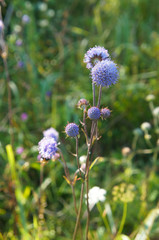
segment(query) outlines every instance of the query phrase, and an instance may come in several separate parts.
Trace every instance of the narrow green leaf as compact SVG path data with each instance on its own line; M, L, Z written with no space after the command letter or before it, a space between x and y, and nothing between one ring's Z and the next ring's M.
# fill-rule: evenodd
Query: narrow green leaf
M139 230L138 234L137 234L135 239L133 240L147 240L148 237L150 233L152 227L155 220L159 215L159 209L155 209L151 210L146 218L143 223Z

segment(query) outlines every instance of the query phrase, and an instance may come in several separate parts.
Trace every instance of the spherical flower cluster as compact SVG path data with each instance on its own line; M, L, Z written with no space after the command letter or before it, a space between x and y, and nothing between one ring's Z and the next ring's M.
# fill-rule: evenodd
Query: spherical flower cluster
M89 49L85 55L84 57L84 61L87 65L85 66L89 69L92 69L97 62L104 60L108 58L109 58L109 56L108 52L104 47L96 46L94 47Z
M22 21L25 25L26 24L30 22L30 17L29 16L25 14L25 15L22 16Z
M116 83L118 79L119 74L117 68L116 64L112 61L108 60L104 60L100 62L99 62L93 67L91 72L92 80L97 86L108 87L111 85Z
M151 128L151 124L149 122L145 122L141 124L141 128L143 131L147 131Z
M67 136L72 137L76 137L79 133L79 128L77 124L73 123L68 123L66 127L65 128L65 134L66 132Z
M149 102L154 100L155 98L156 97L152 94L150 94L146 96L146 101L148 101Z
M88 196L89 208L91 212L92 209L99 201L104 202L106 198L105 196L107 192L106 190L101 188L97 186L95 186L89 190ZM87 195L85 195L85 198L87 198Z
M140 136L143 134L142 130L139 128L137 128L133 130L133 133L134 135L139 137Z
M107 108L102 108L101 111L101 115L102 119L105 119L109 117L111 113L111 111Z
M85 99L80 99L77 104L78 108L82 108L80 109L86 108L89 104L87 100Z
M38 146L39 145L38 147L39 153L43 159L49 160L50 159L54 156L57 150L57 143L54 138L49 137L45 137L39 142Z
M24 111L21 115L21 119L22 121L26 121L28 118L28 114L25 112Z
M19 156L20 155L24 152L24 148L22 147L17 147L16 152Z
M131 152L131 149L128 147L123 147L122 149L122 153L123 157L127 157Z
M156 118L158 116L159 118L159 107L157 107L153 110L153 114Z
M100 118L101 114L100 109L97 107L93 107L89 108L87 113L89 118L92 120L96 120Z
M116 201L121 200L119 201L126 202L132 202L135 196L134 189L135 191L135 186L131 184L128 184L128 185L124 183L122 183L118 186L114 186L113 189L112 194L113 196L113 200Z
M58 141L59 135L59 134L55 129L51 127L51 128L48 129L44 131L43 132L44 137L50 137L55 139L55 141Z
M20 39L17 39L16 42L16 46L18 46L18 47L22 45L23 43L24 42Z

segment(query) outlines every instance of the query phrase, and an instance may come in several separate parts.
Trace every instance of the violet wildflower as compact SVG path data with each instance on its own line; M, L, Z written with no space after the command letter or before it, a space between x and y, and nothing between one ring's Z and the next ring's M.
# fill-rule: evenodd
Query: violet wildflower
M28 114L24 112L21 114L21 119L22 121L26 121L28 118Z
M16 152L19 156L20 155L23 153L24 149L23 147L17 147Z
M44 131L43 132L44 137L50 137L55 139L55 141L58 141L59 135L59 134L55 129L51 127L51 128L48 129Z
M18 46L18 47L22 45L22 40L21 39L17 39L16 42L16 46Z
M23 68L24 66L24 62L20 61L18 61L17 66L19 68Z
M102 108L101 111L101 117L102 119L106 119L110 116L111 112L108 108Z
M47 91L46 94L47 97L51 97L52 93L52 91Z
M65 128L65 134L66 132L67 136L72 137L76 137L79 133L79 128L77 124L73 123L68 123Z
M97 86L108 87L111 85L116 83L118 79L119 74L117 68L116 64L112 61L108 60L104 60L100 62L99 62L93 67L91 72L92 80Z
M93 107L89 108L87 113L89 118L92 120L96 120L100 118L101 114L100 109L97 107Z
M52 158L55 154L57 150L57 143L54 138L48 137L44 137L38 144L39 145L38 147L39 153L43 159L48 160Z
M104 47L96 46L94 47L89 49L85 55L84 57L84 61L87 65L85 66L89 69L92 69L95 65L97 63L100 61L105 60L108 58L109 58L109 56L108 52Z
M29 16L25 14L25 15L22 16L22 21L25 25L26 24L30 22L30 17Z

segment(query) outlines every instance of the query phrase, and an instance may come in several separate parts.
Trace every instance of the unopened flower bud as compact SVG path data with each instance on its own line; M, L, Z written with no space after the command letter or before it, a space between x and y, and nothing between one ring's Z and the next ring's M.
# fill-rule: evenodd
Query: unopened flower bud
M151 128L151 124L149 122L145 122L141 124L141 128L143 131L147 131Z
M131 149L129 147L126 147L122 148L122 154L125 158L126 157L131 153Z
M85 109L89 104L87 100L85 99L80 99L77 104L77 107L81 109Z
M146 96L146 101L148 101L149 102L154 100L155 98L156 97L152 94L150 94Z

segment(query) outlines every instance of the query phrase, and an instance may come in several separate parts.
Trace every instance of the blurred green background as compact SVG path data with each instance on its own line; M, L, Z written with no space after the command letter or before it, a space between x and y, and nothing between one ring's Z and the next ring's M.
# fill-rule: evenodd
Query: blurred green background
M67 162L73 163L73 158L69 153L75 151L74 139L65 139L64 128L68 122L80 123L81 113L75 106L80 98L86 98L92 104L92 88L90 75L83 61L84 55L89 48L97 45L104 46L109 52L113 60L117 63L120 73L120 79L115 86L103 90L101 105L105 107L109 107L112 111L111 117L107 120L99 123L100 133L102 137L96 146L95 155L103 156L105 160L96 166L92 171L91 186L98 185L108 190L107 197L111 204L111 194L112 187L116 184L126 180L122 174L125 165L122 161L121 149L125 146L131 147L133 139L133 130L140 126L142 122L147 121L153 124L152 114L145 99L148 94L154 94L155 98L154 103L156 107L159 100L159 72L158 68L159 60L159 15L158 0L88 0L82 1L76 0L58 1L54 0L34 1L8 0L2 9L2 13L5 26L5 37L8 48L8 64L11 81L14 141L15 152L18 147L24 147L23 154L15 154L16 162L15 168L17 172L16 177L21 184L20 188L23 196L21 204L14 193L15 189L14 180L10 173L10 164L6 153L5 146L10 143L8 127L8 119L7 88L2 58L0 61L0 107L1 111L0 118L0 173L2 177L0 181L1 188L0 199L0 230L3 235L2 239L23 239L23 233L28 232L32 235L32 239L37 239L37 202L39 187L39 163L37 163L37 145L42 136L43 131L51 126L59 130L61 146ZM71 239L74 226L75 218L71 203L71 190L63 178L64 172L59 163L51 162L44 168L45 193L43 197L44 201L45 220L43 224L44 229L42 239ZM145 218L149 210L156 206L159 194L156 188L159 178L157 170L151 177L148 184L146 180L151 172L151 156L140 155L134 157L134 163L139 169L136 177L132 176L127 180L136 185L138 193L142 194L144 184L148 197L148 191L154 189L156 195L149 200L145 197L142 203L139 195L132 204L134 211L130 210L128 217L128 223L124 226L125 233L129 235ZM90 229L102 229L102 221L96 212ZM122 205L111 205L118 224L122 214ZM81 136L79 154L86 155L86 149L83 136ZM22 17L25 13L30 17L30 23L22 24ZM27 113L28 119L23 122L21 118L21 113ZM105 239L105 235L98 235L95 239ZM70 168L73 172L77 167L70 163ZM77 182L77 199L80 194L78 190L79 185ZM145 146L145 142L140 144L141 148ZM153 239L158 239L155 232ZM19 211L24 213L24 217L20 215ZM26 225L24 232L20 229ZM17 46L20 39L22 43ZM22 217L24 223L20 222ZM129 170L133 168L129 166Z

